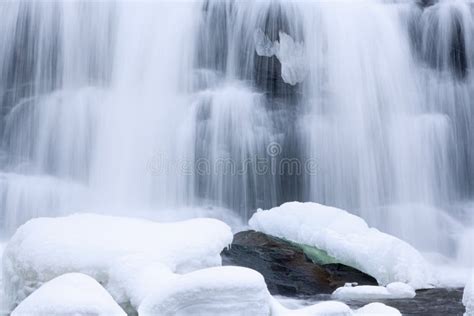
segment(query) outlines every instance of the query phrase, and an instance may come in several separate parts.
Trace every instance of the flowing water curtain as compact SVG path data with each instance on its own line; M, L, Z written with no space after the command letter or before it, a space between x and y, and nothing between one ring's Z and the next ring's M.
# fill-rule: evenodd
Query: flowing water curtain
M97 150L92 162L91 185L95 202L101 205L128 208L155 208L174 207L189 199L190 194L185 186L186 176L179 172L174 164L180 161L177 148L179 127L183 124L190 102L188 94L191 88L192 66L195 53L195 33L199 16L199 3L189 2L149 2L145 3L121 2L117 4L117 23L116 42L111 83L103 109L102 120L97 136ZM166 167L162 170L156 170L156 163L162 164Z
M472 65L472 13L469 1L441 1L424 6L403 1L208 1L197 2L47 2L27 1L2 3L0 54L0 106L2 143L0 151L1 189L0 220L13 228L30 217L83 208L73 196L93 207L108 209L165 208L186 205L215 205L233 208L245 219L258 207L266 208L291 200L312 200L353 210L373 225L403 238L424 250L437 250L461 257L466 243L459 243L459 251L450 244L468 238L472 217L463 201L472 199L473 190ZM318 162L316 172L293 173L278 169L284 159ZM235 171L215 170L216 165L227 161ZM255 159L263 159L267 171L256 170ZM202 160L212 171L195 170ZM249 173L236 173L248 160ZM56 190L43 190L45 185Z
M197 198L204 203L216 203L239 211L242 217L247 218L258 207L271 207L286 200L283 196L287 195L296 200L297 190L287 190L283 188L287 176L280 174L282 170L272 170L280 159L294 154L285 146L292 141L289 126L294 127L298 88L285 83L282 78L280 61L276 57L259 55L256 48L255 35L258 31L276 41L280 32L284 31L296 37L301 34L295 7L289 2L260 1L256 2L238 1L205 1L203 8L203 16L199 31L196 65L196 100L193 106L194 110L193 127L186 133L188 141L184 142L185 146L192 149L188 156L193 157L197 163L208 162L211 174L196 174L193 182ZM279 147L278 157L268 156L267 147L275 141ZM222 164L224 160L231 164L227 175L216 169L216 164ZM257 160L263 169L258 171ZM243 168L248 171L245 175L241 172Z
M94 127L103 86L107 85L109 66L110 44L113 6L103 4L54 2L2 2L2 45L0 49L3 61L0 67L0 92L2 115L2 136L1 149L7 151L7 157L2 164L2 200L0 212L3 224L10 231L29 218L41 215L56 214L77 204L80 199L71 197L84 193L76 188L87 183L93 140Z
M442 67L427 73L425 63L418 58L416 41L412 43L413 32L407 28L406 12L417 12L422 10L414 4L388 4L376 1L366 1L362 3L321 3L305 10L306 31L304 39L308 51L309 79L305 81L306 112L301 117L302 138L306 140L307 154L319 160L318 173L309 179L308 199L355 210L372 224L407 240L425 250L436 250L452 255L451 237L459 225L448 213L457 193L455 172L471 170L468 164L453 163L452 157L458 155L466 139L456 135L459 128L465 129L465 122L456 121L455 115L445 108L466 99L467 91L458 93L451 89L452 94L443 98L438 107L433 107L433 99L426 96L441 89L433 84L433 77L447 87L463 85L468 73L462 76L464 64L459 62L461 54L456 57L442 56L451 61L448 78L440 78L439 73L447 70ZM438 36L427 40L444 41L442 53L453 54L447 47L453 47L453 38ZM444 2L419 13L422 18L432 10L452 10ZM454 36L469 36L470 29L464 25L462 35L455 33ZM470 121L470 114L461 109L463 118ZM464 10L465 24L471 18ZM449 30L451 25L442 25L442 30ZM424 222L424 230L419 230L419 222ZM424 24L418 20L415 25ZM443 23L453 23L445 19Z

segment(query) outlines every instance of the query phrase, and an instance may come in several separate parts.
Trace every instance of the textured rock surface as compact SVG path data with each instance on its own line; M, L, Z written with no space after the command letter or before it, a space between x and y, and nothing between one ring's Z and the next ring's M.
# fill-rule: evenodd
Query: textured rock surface
M323 294L329 294L337 288L348 282L356 282L361 285L377 285L375 279L368 275L350 267L336 263L321 265L313 263L298 246L278 238L254 231L245 231L235 234L232 245L221 253L224 265L236 265L251 268L261 273L264 277L269 290L273 294L289 296Z

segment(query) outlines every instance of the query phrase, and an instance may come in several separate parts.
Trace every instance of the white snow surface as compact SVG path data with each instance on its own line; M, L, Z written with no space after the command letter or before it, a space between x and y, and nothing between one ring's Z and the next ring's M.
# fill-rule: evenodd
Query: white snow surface
M462 301L466 309L464 316L474 316L474 270L472 270L471 273L470 278L468 278L468 280L464 289Z
M233 236L229 227L223 222L213 219L196 219L173 223L159 223L138 219L88 214L77 214L66 217L33 219L21 226L8 243L4 253L3 274L5 293L11 306L15 306L36 289L49 280L68 272L78 272L87 274L103 284L119 303L130 302L137 307L150 287L173 277L173 273L184 273L208 267L221 265L220 251L231 243Z
M272 316L356 316L400 316L401 314L398 310L381 303L370 303L356 310L352 310L344 303L336 301L326 301L307 306L301 306L297 299L290 299L292 307L284 306L280 301L285 302L284 305L289 305L286 298L282 301L280 296L279 300L272 298L271 305L272 303Z
M256 271L247 268L228 266L225 267L214 267L196 271L175 277L174 281L156 289L144 299L138 310L140 316L169 315L250 315L270 315L269 295L263 276Z
M382 286L371 286L367 285L359 286L347 286L341 287L335 290L332 295L332 298L339 300L347 300L370 299L402 299L406 298L409 299L415 297L416 294L414 289L409 285L399 282L395 282L387 285L386 287Z
M302 244L313 246L325 251L342 263L360 270L376 278L380 285L386 285L393 282L401 282L409 284L415 289L431 287L436 282L431 267L417 250L407 243L395 237L373 228L369 228L366 222L361 218L340 209L309 202L305 203L295 202L290 202L266 211L260 210L252 216L249 222L250 227L258 231Z
M126 316L126 314L114 300L110 294L94 279L87 275L79 273L67 273L47 282L21 302L11 314L13 316L49 316L72 315L120 316Z
M274 316L350 316L354 315L353 311L345 304L340 302L334 301L321 302L316 304L304 307L297 309L289 309L280 304L276 299L272 298L271 302L272 310L271 315Z
M366 305L361 308L358 309L355 313L355 315L362 316L400 316L402 315L398 310L394 308L381 303L375 302L377 303L371 303Z

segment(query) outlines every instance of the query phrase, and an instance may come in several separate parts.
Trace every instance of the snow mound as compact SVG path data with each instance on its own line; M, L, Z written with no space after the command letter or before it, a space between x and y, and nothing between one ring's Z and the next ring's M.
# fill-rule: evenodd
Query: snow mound
M180 276L171 283L156 289L153 293L145 298L138 310L140 316L167 315L270 315L270 296L262 275L255 271L247 268L227 266L203 269Z
M413 298L416 294L414 289L409 285L399 282L389 283L386 287L380 286L354 286L356 287L348 286L340 287L333 292L332 296L334 299L345 300L372 299L394 299Z
M350 307L343 303L334 301L330 301L318 303L313 305L297 309L288 309L279 303L276 299L272 298L271 304L272 308L271 316L352 316L353 313Z
M233 236L230 229L225 223L212 219L196 219L180 222L163 224L137 219L89 214L77 214L71 216L56 218L39 218L31 220L19 228L5 248L3 263L3 274L5 293L12 307L17 304L45 282L65 273L72 272L81 272L89 275L105 286L113 296L126 301L135 297L137 305L152 280L147 271L153 270L155 279L160 279L162 270L169 270L168 276L174 273L184 273L207 267L221 265L220 251L231 243Z
M416 289L430 287L435 281L429 265L418 251L407 243L393 236L381 232L374 228L369 228L364 220L343 210L314 203L289 202L267 211L260 210L251 217L249 224L252 228L258 231L295 242L312 246L324 250L342 263L360 270L376 278L379 284L384 285L394 282L401 282L409 284Z
M401 316L401 313L396 309L380 303L370 303L356 310L351 310L349 306L341 302L335 301L327 301L308 306L302 301L293 299L290 300L290 306L287 306L289 302L285 302L285 307L280 302L283 298L281 297L277 299L272 297L272 316L350 316L356 315L367 316L391 316ZM284 297L284 301L288 300Z
M356 311L355 315L380 316L400 316L402 315L398 310L394 308L381 303L372 303L364 306Z
M106 290L94 279L84 274L78 273L69 273L58 277L44 284L29 296L12 312L11 316L37 316L42 315L46 316L65 315L86 315L109 316L126 316L125 313Z
M464 316L474 316L474 270L473 270L469 279L465 286L462 301L466 309Z

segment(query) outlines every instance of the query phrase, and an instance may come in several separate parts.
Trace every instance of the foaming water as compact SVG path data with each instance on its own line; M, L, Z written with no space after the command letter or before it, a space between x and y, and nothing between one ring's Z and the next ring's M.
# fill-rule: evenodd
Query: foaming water
M466 249L472 237L474 180L474 129L472 120L474 25L471 1L416 2L371 0L351 1L211 1L101 2L37 1L1 2L0 7L0 116L2 120L0 127L0 226L8 235L29 218L90 209L103 209L110 213L144 209L169 214L173 208L182 219L181 209L211 206L230 209L246 221L257 208L269 208L291 200L313 201L345 208L363 217L372 225L407 240L421 250L440 253L460 263L473 264Z

